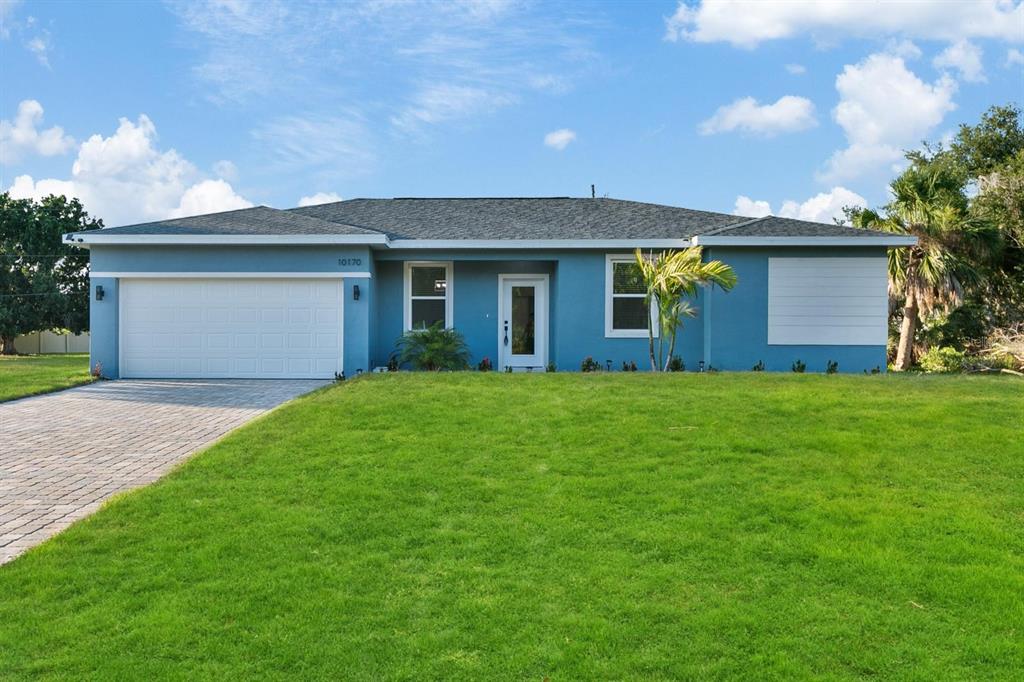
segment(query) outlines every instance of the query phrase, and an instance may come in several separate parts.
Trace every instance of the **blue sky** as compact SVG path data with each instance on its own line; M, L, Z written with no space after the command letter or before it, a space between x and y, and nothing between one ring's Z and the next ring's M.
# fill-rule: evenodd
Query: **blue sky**
M962 122L975 122L989 105L1024 101L1024 8L1019 0L869 3L856 0L821 3L750 1L545 3L524 1L295 3L259 2L67 3L0 0L0 187L18 196L73 193L109 225L261 204L284 207L336 197L445 196L585 196L594 182L600 195L753 215L767 212L828 221L844 204L885 202L887 182L900 165L900 150L947 136Z

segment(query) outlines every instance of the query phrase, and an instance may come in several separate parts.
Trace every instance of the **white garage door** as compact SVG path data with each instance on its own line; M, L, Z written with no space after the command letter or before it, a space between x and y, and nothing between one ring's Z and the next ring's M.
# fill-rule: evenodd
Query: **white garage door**
M342 279L245 279L211 278L207 279L121 279L119 291L120 313L120 374L128 378L330 378L342 368Z

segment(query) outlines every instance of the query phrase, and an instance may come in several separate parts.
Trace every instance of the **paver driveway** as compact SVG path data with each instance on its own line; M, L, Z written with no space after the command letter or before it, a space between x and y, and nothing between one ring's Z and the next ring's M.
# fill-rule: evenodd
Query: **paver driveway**
M110 495L151 483L190 454L265 411L329 382L304 380L128 380L105 382L0 404L0 565L96 510Z

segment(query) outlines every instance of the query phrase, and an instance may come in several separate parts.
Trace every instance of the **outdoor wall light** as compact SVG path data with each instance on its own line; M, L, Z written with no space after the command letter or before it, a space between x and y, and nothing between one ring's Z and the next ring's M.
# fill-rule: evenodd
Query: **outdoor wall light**
M102 301L104 297L104 290L102 285L97 285L95 291L95 297L97 301Z
M701 360L700 362L699 360L699 372L704 372L705 370L705 361Z
M360 298L360 289L358 284L354 285L352 290L353 294L353 300L358 301Z

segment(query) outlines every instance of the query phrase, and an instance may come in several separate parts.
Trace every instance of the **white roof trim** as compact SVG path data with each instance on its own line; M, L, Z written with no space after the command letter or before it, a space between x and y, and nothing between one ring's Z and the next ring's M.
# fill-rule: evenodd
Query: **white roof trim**
M770 236L763 237L753 236L695 236L691 241L692 245L698 246L886 246L893 247L912 246L917 243L916 237L897 235L890 236L858 237Z
M550 239L532 240L510 239L486 240L458 239L442 240L410 239L394 239L389 242L390 249L571 249L597 249L669 248L686 247L690 245L690 239Z
M388 244L388 239L384 234L360 235L205 235L104 234L100 231L64 235L64 240L75 245L98 244L141 245L293 245L316 244L363 245Z
M160 271L138 272L110 271L92 271L89 276L96 278L176 278L204 279L217 278L249 279L256 278L263 279L294 278L298 279L315 278L319 279L372 278L371 272L228 272L182 271L166 272Z

